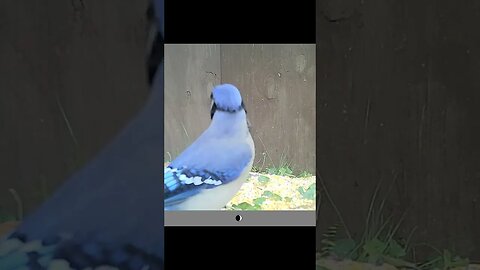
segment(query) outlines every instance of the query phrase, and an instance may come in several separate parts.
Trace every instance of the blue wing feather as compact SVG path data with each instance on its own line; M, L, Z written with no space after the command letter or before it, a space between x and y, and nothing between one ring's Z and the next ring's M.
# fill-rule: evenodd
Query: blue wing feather
M233 151L226 150L229 154L228 159L213 159L213 162L207 162L208 158L199 159L191 158L197 156L188 153L203 151L197 148L198 142L196 142L172 162L164 170L165 209L170 210L174 210L175 206L183 202L188 198L196 195L205 189L212 189L229 183L238 178L245 169L252 158L253 154L248 145L240 145Z

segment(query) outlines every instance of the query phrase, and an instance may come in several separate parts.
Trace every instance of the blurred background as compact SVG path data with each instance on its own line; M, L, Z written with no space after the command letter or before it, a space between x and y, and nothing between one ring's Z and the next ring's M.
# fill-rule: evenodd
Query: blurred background
M474 1L344 1L317 1L317 61L318 131L317 135L318 161L317 185L322 191L322 200L317 227L317 242L319 251L323 248L324 233L335 223L346 224L352 237L359 243L367 229L376 231L387 218L392 218L386 227L398 225L396 240L404 246L406 240L410 238L410 246L404 250L409 260L427 259L430 254L446 265L436 265L441 269L453 261L447 254L454 254L480 261L480 111L480 33L477 29L480 24L480 1ZM327 191L332 200L327 200Z
M72 173L83 165L108 143L143 105L148 93L146 67L145 63L147 36L146 20L147 0L121 3L117 1L49 1L36 4L29 1L0 1L0 222L11 219L19 219L37 207Z
M229 45L181 45L167 44L165 50L165 161L171 161L200 135L210 124L210 94L214 86L221 83L231 83L238 87L243 97L252 127L252 135L256 149L254 167L260 171L270 168L291 168L294 174L305 172L315 175L315 94L316 88L315 45L265 45L259 44Z

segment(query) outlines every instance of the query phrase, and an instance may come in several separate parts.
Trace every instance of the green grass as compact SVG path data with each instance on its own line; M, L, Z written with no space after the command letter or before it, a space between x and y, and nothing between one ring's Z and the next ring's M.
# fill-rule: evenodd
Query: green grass
M284 148L280 156L278 161L274 161L267 150L260 137L258 139L263 146L265 150L260 155L256 157L256 162L252 168L252 172L283 176L304 178L313 176L312 174L306 171L302 171L295 173L296 169L288 159L287 155L288 145L284 145Z
M340 213L329 196L325 188L326 194L340 219L341 223L329 227L323 235L321 253L321 257L333 256L342 259L349 259L355 261L379 265L383 263L387 263L398 268L402 268L423 270L444 269L450 269L454 267L465 266L469 263L468 259L453 255L451 251L445 250L441 251L432 247L435 252L428 260L420 262L415 262L412 255L414 252L415 246L411 244L411 239L416 228L412 228L406 240L402 240L398 233L405 216L405 213L395 221L392 214L386 215L385 206L386 200L393 186L390 186L385 197L379 203L378 201L380 186L379 182L372 196L366 218L365 223L364 231L361 237L352 237L346 226Z
M262 173L272 175L274 175L292 177L303 178L312 177L313 175L307 171L301 171L296 173L289 165L285 165L283 166L273 166L263 169L260 168L255 166L252 167L251 171L257 173Z
M441 251L436 248L430 246L436 253L428 260L419 264L419 269L423 270L438 269L449 269L457 267L463 267L468 265L470 261L466 258L463 258L457 255L454 256L451 251L445 249Z
M298 176L300 178L304 178L310 177L314 176L310 173L306 171L301 172Z
M288 166L282 166L280 167L273 167L267 168L266 172L267 174L283 176L294 177L293 170Z
M265 184L269 182L270 182L271 179L267 176L263 175L261 175L258 177L258 181L262 184Z
M260 197L254 199L253 201L253 205L249 203L245 202L243 202L239 204L234 204L231 206L232 210L260 210L262 209L262 205L267 199L275 201L280 201L284 200L288 202L288 198L291 202L291 198L285 197L287 198L283 198L279 195L273 192L269 191L264 191Z
M232 210L250 210L254 211L257 210L261 210L261 203L259 204L255 203L253 206L252 204L245 202L243 202L239 204L234 204L231 206Z

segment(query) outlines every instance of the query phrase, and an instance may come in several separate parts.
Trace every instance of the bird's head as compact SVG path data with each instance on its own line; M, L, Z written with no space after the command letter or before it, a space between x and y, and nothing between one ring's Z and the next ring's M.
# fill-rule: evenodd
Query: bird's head
M244 110L246 116L247 112L245 106L238 88L231 84L222 84L217 86L212 90L211 97L211 108L210 115L212 120L217 111L232 113L236 113ZM246 120L249 129L252 127L248 118Z
M230 84L222 84L217 86L212 90L211 97L212 102L211 111L211 117L212 119L216 111L228 112L233 113L243 110L246 110L240 93L238 89L234 85Z

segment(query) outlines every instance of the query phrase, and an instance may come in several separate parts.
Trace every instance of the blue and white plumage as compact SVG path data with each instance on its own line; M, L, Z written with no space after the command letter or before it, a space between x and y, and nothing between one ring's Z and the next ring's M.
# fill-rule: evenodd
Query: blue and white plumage
M239 90L231 84L223 84L214 88L211 95L212 101L211 116L212 120L209 127L186 149L164 169L165 210L218 210L225 206L239 190L244 182L248 178L253 162L255 150L253 141L250 132L245 108Z
M163 103L163 59L157 57L158 61L148 61L151 72L151 94L144 108L118 136L93 160L80 171L70 177L55 194L33 213L23 220L19 227L0 241L0 270L27 269L97 269L102 266L110 266L103 269L163 269L164 231L163 210L163 187L160 179L163 147L162 107ZM155 0L153 4L160 10L163 5L163 0ZM156 13L155 25L164 15ZM162 49L163 43L151 48ZM156 35L163 35L162 30L156 30ZM158 24L157 29L163 28Z

